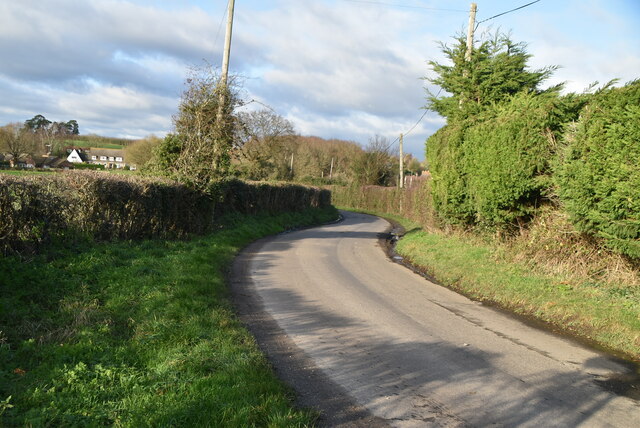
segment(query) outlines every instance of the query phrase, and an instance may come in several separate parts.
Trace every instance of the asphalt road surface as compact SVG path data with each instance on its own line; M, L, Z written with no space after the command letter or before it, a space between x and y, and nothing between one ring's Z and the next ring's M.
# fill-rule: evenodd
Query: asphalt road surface
M324 413L320 423L327 426L459 427L464 426L598 427L603 426L640 427L640 406L638 402L603 388L609 381L629 374L630 368L617 360L550 333L526 325L522 322L432 283L388 258L379 243L381 234L389 229L389 223L376 217L345 212L342 222L280 235L259 241L243 251L234 264L232 285L241 315L271 359L279 375L297 390L301 405L316 407Z

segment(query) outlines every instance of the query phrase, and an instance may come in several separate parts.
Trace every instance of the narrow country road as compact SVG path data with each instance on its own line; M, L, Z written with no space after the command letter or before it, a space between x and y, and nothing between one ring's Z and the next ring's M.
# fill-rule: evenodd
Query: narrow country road
M640 407L638 402L605 390L601 385L630 370L625 365L566 339L530 327L517 320L430 282L388 258L379 243L380 234L389 229L387 221L371 216L346 212L342 222L281 235L260 241L247 248L236 260L231 282L241 315L271 358L278 373L299 392L301 405L312 405L324 410L323 424L330 426L456 427L460 426L601 427L640 427Z

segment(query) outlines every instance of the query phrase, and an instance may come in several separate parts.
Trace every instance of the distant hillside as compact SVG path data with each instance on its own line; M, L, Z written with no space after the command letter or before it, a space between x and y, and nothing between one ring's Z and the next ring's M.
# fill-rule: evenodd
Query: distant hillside
M122 149L136 140L111 137L106 137L95 135L82 135L73 139L65 140L65 143L71 146L85 148L91 147L109 149Z

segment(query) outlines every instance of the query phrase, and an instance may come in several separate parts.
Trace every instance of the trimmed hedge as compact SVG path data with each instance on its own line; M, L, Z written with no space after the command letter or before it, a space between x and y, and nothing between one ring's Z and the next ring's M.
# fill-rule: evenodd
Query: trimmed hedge
M337 206L346 208L387 214L395 216L400 216L413 221L429 230L437 228L437 221L435 211L430 203L432 191L432 180L427 177L417 177L405 190L394 187L372 186L374 185L364 186L355 185L349 186L332 186L331 194L333 203Z
M557 169L557 180L559 196L573 223L578 230L604 239L609 247L632 258L640 258L640 81L635 81L624 87L604 90L594 96L592 102L584 109L577 125L566 134L567 147Z
M180 238L193 234L202 234L213 229L221 216L235 213L252 214L263 212L273 213L291 211L300 211L312 207L322 208L331 205L330 191L310 187L282 184L247 183L236 180L219 183L217 199L169 180L114 175L100 172L66 172L41 176L20 176L0 175L0 250L3 254L14 253L31 253L41 245L55 239L66 240L84 236L99 240L141 239L150 238Z

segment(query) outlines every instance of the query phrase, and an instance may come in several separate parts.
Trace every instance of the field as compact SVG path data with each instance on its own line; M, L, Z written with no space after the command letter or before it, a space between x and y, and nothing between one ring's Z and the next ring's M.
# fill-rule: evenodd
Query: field
M105 137L92 135L83 136L68 140L65 141L65 145L83 148L87 148L91 147L109 149L123 149L134 140L111 137Z

